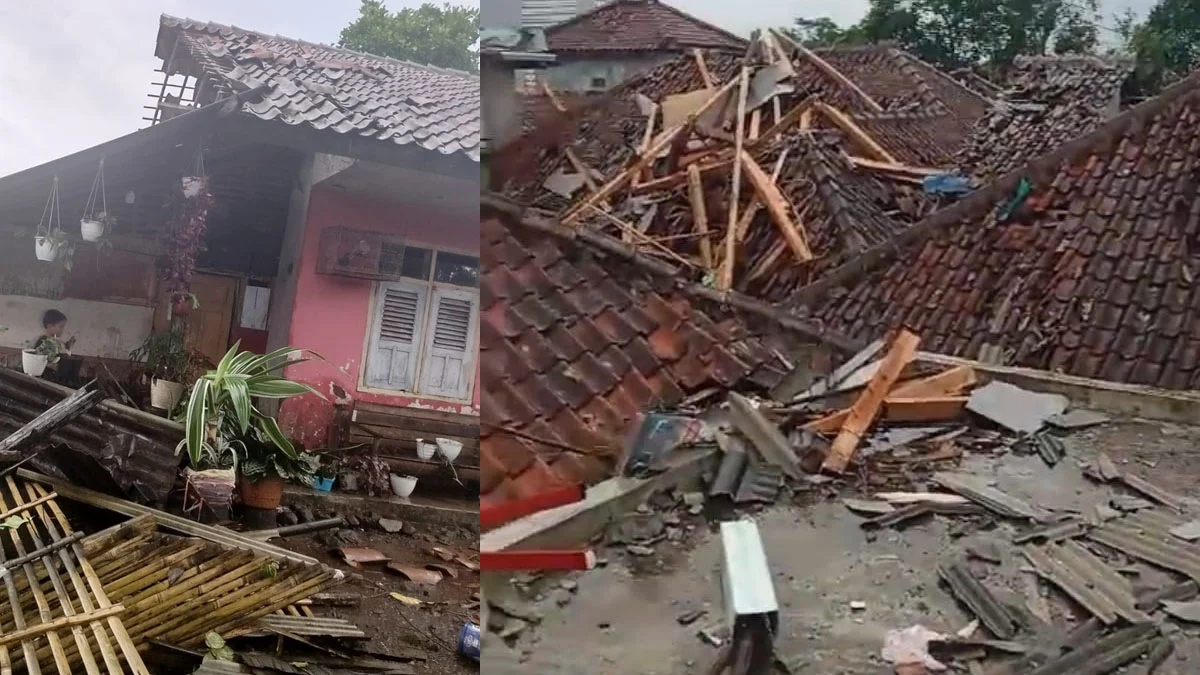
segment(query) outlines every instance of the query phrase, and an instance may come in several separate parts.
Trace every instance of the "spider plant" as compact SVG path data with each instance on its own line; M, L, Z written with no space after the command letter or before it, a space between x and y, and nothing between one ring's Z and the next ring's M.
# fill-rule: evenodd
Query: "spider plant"
M196 382L184 411L185 436L176 451L186 450L192 467L199 466L205 456L247 437L257 436L290 459L298 459L298 453L291 441L283 434L275 419L261 412L254 404L254 399L285 399L308 393L322 395L308 385L290 380L280 375L283 368L300 361L289 357L298 350L285 347L264 355L240 351L240 342L232 347L213 370L200 377Z

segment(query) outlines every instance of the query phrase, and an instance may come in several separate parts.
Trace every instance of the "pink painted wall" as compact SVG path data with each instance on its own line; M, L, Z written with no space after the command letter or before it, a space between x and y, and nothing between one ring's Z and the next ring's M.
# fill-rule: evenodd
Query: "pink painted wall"
M355 400L399 407L417 407L478 416L479 412L479 369L477 361L472 404L360 390L362 362L371 314L372 282L315 273L321 235L326 228L338 226L400 234L413 244L462 250L468 248L478 251L479 220L448 221L444 215L407 206L403 208L333 189L316 187L312 190L304 239L297 265L297 288L288 345L320 353L326 361L316 360L288 367L287 376L310 384L330 400L324 401L311 395L285 401L278 418L285 431L309 448L323 447L333 414L334 384Z

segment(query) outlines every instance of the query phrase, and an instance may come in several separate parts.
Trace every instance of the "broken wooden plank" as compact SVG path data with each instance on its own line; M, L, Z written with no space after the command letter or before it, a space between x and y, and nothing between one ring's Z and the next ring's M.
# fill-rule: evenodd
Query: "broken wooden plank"
M797 104L780 119L760 135L756 141L748 144L748 149L752 150L762 147L779 135L785 132L798 122L806 112L811 110L817 100L816 96L809 96Z
M885 149L872 137L843 112L823 102L818 102L814 104L816 110L820 112L832 123L849 136L851 140L870 152L877 160L892 164L901 164L898 160Z
M915 356L920 340L917 335L906 329L901 329L889 348L881 366L851 409L842 427L822 465L823 472L842 473L849 464L862 436L877 416L887 394L904 369Z
M975 370L968 366L960 366L940 372L934 375L897 384L889 394L889 398L912 398L946 396L955 396L976 383L978 379Z
M738 209L740 205L741 177L743 163L739 161L735 163L732 169L728 213L728 220L725 240L724 261L717 279L717 290L728 290L732 288L734 267L736 256L736 239L728 234L736 230L738 219ZM744 152L745 118L749 85L750 67L743 66L740 73L738 97L735 122L735 141L734 156L740 158Z
M793 49L812 62L815 66L829 77L847 89L858 95L873 112L883 112L884 108L855 83L829 63L814 52L782 32L770 31L780 39L789 43Z
M89 384L56 403L33 419L0 441L0 457L12 458L21 456L23 450L30 448L48 437L61 427L70 423L97 405L105 398L103 392L90 389Z
M884 162L856 156L849 155L848 158L853 166L858 167L895 173L906 174L917 177L922 177L947 173L943 170L925 167L919 167L903 164L899 164Z
M709 238L707 210L703 185L699 168L695 163L687 167L689 202L692 210L694 229L699 238L698 244L703 265L706 270L711 270L714 264L713 257L712 243Z
M540 84L543 94L547 96L554 108L559 112L566 112L567 108L549 85L549 84L545 79L541 79Z
M956 419L962 415L969 397L963 396L945 396L941 397L908 397L898 398L890 397L885 400L883 416L889 421L902 422L927 422L948 421Z
M696 268L694 264L681 256L675 251L650 237L634 226L622 220L611 213L603 210L598 206L593 205L589 207L592 211L616 226L624 233L629 233L633 243L650 245L657 249L666 256L687 267Z
M790 477L798 480L801 476L798 466L798 459L787 440L776 425L767 420L754 406L750 400L735 392L730 392L728 396L732 424L748 439L763 459L779 467Z
M702 51L698 48L693 48L692 55L696 66L704 83L705 88L710 89L714 87L714 81L708 68Z
M793 398L792 403L798 403L817 398L831 391L835 390L851 375L874 360L877 355L881 352L886 344L886 340L878 339L867 346L838 367L831 373L808 389Z
M743 150L739 156L748 178L781 234L798 261L805 262L813 260L813 254L808 244L802 225L799 221L793 221L790 215L791 206L783 194L747 152Z

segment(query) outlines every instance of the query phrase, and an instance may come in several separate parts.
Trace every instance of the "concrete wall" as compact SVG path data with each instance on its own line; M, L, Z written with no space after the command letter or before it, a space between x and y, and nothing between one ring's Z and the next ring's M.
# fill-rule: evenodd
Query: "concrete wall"
M482 139L486 146L494 149L514 138L521 130L521 104L514 77L514 71L512 65L497 58L483 57L481 63Z
M567 91L593 91L592 82L594 78L603 78L605 82L605 89L609 89L634 76L676 58L677 54L665 53L634 54L621 56L557 54L557 64L545 70L545 76L553 89Z
M62 265L38 261L34 255L32 233L23 236L10 230L2 230L0 234L0 348L22 349L42 334L41 317L47 309L58 309L68 316L67 336L77 336L75 353L84 356L126 359L131 350L140 345L151 332L153 315L148 296L141 305L65 297L67 273ZM106 264L93 261L85 264Z
M318 185L312 190L302 248L296 264L296 302L291 318L288 344L320 353L327 360L302 363L287 369L287 376L310 384L328 398L327 402L311 395L288 400L282 406L278 419L286 431L308 448L322 447L334 412L332 402L339 397L339 389L355 400L397 407L411 407L478 416L478 359L472 403L456 402L369 390L361 388L363 363L376 283L316 273L321 233L327 228L346 225L355 229L396 233L417 245L479 252L479 219L449 219L437 213L397 207L357 195Z

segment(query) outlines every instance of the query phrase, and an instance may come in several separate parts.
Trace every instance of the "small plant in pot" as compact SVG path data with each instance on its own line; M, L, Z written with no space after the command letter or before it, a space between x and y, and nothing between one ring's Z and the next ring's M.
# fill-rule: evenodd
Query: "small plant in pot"
M193 374L192 358L182 329L176 326L166 331L150 335L143 344L130 353L130 361L145 362L147 371L151 378L151 406L162 410L173 411L180 401Z
M64 353L69 353L66 344L56 338L44 336L37 340L33 347L22 351L22 369L24 373L33 377L41 377L48 366L56 364Z
M56 229L35 236L35 254L38 259L45 262L58 262L69 272L73 260L74 246L72 242L62 230Z
M297 362L289 357L297 351L288 346L265 355L241 352L240 343L234 345L215 367L197 380L183 412L185 435L179 449L186 449L190 463L194 466L201 460L204 450L221 442L234 443L241 452L238 481L244 502L253 508L273 509L278 506L284 480L295 480L310 485L318 465L315 457L300 452L282 432L275 419L261 412L254 404L255 398L284 399L310 393L322 396L308 385L290 380L278 374L288 365Z
M236 482L238 459L244 448L240 441L229 441L219 436L213 442L204 446L199 464L185 468L183 505L184 513L202 522L223 522L229 520L233 493Z
M342 482L347 490L361 490L367 492L370 497L385 495L390 491L389 481L390 467L385 460L373 454L357 454L350 457L347 461L347 470L342 473Z
M317 491L324 492L328 492L332 491L334 483L339 473L339 463L335 460L329 460L321 463L316 472L314 487Z
M80 219L81 235L82 239L86 242L99 242L105 235L111 231L116 222L114 218L105 212L101 211L89 217L85 217Z

